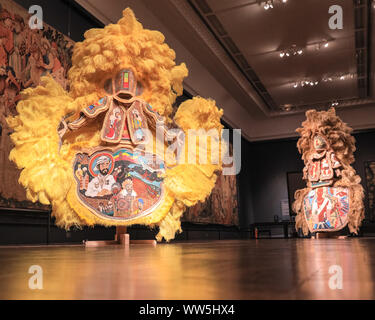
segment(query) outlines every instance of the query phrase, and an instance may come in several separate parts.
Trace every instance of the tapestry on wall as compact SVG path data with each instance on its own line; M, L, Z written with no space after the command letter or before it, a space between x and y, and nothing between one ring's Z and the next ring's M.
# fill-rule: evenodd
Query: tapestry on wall
M222 174L218 178L215 187L212 192L212 193L205 202L197 204L186 211L183 217L183 221L188 222L210 224L217 224L229 226L239 226L237 196L237 185L236 176L226 176Z
M368 200L368 212L367 217L370 221L374 221L375 219L375 161L365 162L365 171L366 181Z
M188 208L183 217L182 221L194 223L207 224L218 224L228 226L238 226L239 224L238 204L237 183L237 175L228 175L220 174L217 179L216 184L210 196L206 200L205 202L201 202L192 207ZM229 146L232 153L232 145Z
M67 90L67 72L71 65L71 58L74 42L45 23L42 30L29 28L29 20L31 15L22 7L10 0L0 0L0 207L47 208L39 203L34 204L27 200L25 190L17 181L21 173L8 158L12 146L9 136L11 132L5 120L7 116L17 114L16 106L20 98L20 92L26 88L38 86L41 77L50 74L63 88Z

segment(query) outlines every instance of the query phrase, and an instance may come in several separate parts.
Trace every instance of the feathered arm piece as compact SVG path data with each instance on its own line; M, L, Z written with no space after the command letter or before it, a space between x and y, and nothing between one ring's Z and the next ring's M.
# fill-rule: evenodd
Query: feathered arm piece
M222 127L220 121L223 111L218 109L214 100L208 100L200 97L196 97L181 104L174 118L175 122L185 133L185 143L177 165L171 169L167 170L164 182L166 187L175 199L175 201L168 215L159 223L160 231L157 237L158 241L164 238L167 240L174 238L176 231L180 231L180 219L187 206L192 206L204 200L208 197L215 185L217 176L221 169L221 153L225 151L225 144L220 140ZM202 161L201 155L207 155L206 161ZM188 140L194 139L198 133L198 142ZM205 139L203 143L199 139Z
M50 77L42 77L40 86L22 91L22 99L17 106L18 115L14 117L8 117L7 122L14 131L11 135L11 139L14 145L9 157L22 171L18 182L26 188L27 198L34 202L39 201L43 204L52 204L53 214L57 219L57 224L64 227L80 224L80 220L64 200L72 183L72 179L67 148L63 147L59 153L59 143L58 126L64 115L72 111L72 99L60 85Z

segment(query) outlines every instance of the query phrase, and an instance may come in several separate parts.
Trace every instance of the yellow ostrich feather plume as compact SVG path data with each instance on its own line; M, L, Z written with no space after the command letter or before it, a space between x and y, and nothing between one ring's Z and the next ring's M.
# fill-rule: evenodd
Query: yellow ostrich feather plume
M42 77L39 87L26 89L22 94L22 98L17 107L18 115L7 119L9 126L15 131L11 136L14 146L9 158L22 170L19 181L26 189L28 199L51 205L57 225L66 229L76 226L101 224L107 226L141 224L159 227L158 240L174 238L176 232L180 231L180 218L186 208L204 200L210 193L215 184L217 174L221 169L221 161L213 163L209 158L206 164L190 164L184 161L170 168L167 163L164 181L165 193L163 201L151 215L128 221L101 220L80 203L77 197L72 165L75 155L83 149L92 148L101 145L100 132L103 121L92 121L86 126L68 135L61 146L57 129L62 119L69 114L78 115L81 109L87 107L106 95L103 89L105 80L112 77L124 68L131 68L137 79L143 84L144 90L140 98L147 102L170 122L171 107L177 96L182 94L182 83L188 72L185 64L175 65L175 53L166 43L162 33L145 29L136 19L130 8L123 10L123 16L117 24L111 24L102 29L93 29L86 32L84 41L75 45L69 77L70 91L66 92L52 77ZM186 132L190 129L214 129L221 133L222 126L219 122L223 112L217 108L214 101L197 97L183 103L175 115L175 123ZM224 146L214 147L211 140L207 152L219 155ZM193 150L193 156L199 158L201 149ZM156 153L160 155L164 152L156 149ZM168 154L167 159L175 157Z

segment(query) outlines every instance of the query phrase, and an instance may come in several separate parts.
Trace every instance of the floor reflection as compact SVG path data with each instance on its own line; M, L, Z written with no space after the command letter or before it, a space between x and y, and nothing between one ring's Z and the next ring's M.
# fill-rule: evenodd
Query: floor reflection
M342 240L328 239L313 240L307 239L243 240L160 244L156 247L144 245L133 245L128 251L118 246L102 248L65 247L13 248L0 249L0 299L7 299L374 299L374 276L372 270L375 266L375 239L363 239ZM32 275L27 272L32 264L43 267L43 290L30 290L27 283ZM333 265L341 266L343 273L343 290L331 290L329 284L329 268Z

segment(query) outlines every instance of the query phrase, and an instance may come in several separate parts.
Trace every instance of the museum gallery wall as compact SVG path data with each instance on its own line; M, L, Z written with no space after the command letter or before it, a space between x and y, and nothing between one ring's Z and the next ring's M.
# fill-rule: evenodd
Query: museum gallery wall
M367 189L368 205L368 213L367 217L372 221L374 221L375 219L375 161L369 161L365 162L365 169L366 185Z
M17 114L16 105L20 98L20 92L25 88L38 86L41 76L49 74L65 89L67 89L67 72L71 65L71 58L74 42L53 28L44 23L44 30L31 30L28 26L30 16L26 10L10 0L0 0L1 9L0 16L0 105L1 109L0 114L1 127L0 164L1 168L0 183L0 206L5 207L38 208L49 209L41 204L27 201L24 189L17 182L20 172L8 159L9 153L12 147L9 137L10 130L6 124L5 117ZM184 221L199 223L208 223L228 225L238 225L237 186L236 176L225 176L221 175L217 180L216 186L211 195L206 201L191 208L185 213Z

